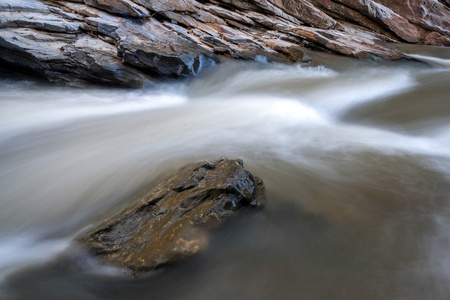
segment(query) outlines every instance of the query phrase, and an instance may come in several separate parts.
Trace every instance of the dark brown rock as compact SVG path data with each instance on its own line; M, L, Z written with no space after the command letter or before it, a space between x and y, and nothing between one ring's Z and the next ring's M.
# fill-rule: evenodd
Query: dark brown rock
M168 264L178 262L196 253L204 248L207 242L206 230L218 226L238 211L248 208L259 208L265 201L263 181L243 168L243 161L237 160L222 159L217 161L207 161L187 166L165 181L130 207L92 231L78 238L78 242L100 258L104 264L112 265L135 274L156 269Z

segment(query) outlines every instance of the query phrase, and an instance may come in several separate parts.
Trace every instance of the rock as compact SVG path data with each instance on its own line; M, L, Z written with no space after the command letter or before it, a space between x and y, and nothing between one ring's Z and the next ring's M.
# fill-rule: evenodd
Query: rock
M149 12L143 7L129 0L83 0L88 5L102 9L109 12L114 13L121 15L140 18L149 17Z
M196 10L195 6L196 2L195 0L139 0L135 0L133 1L153 11L158 12L172 11L187 12L195 12Z
M75 21L62 19L57 16L49 16L45 14L32 12L6 12L2 13L2 17L0 20L0 28L16 27L25 28L32 28L50 32L75 33L81 32L80 25L81 27L81 23Z
M278 17L285 19L285 20L298 25L303 24L302 22L290 14L285 12L281 9L279 8L269 1L263 0L254 0L255 4L266 13L272 14Z
M128 21L124 21L116 32L119 37L119 49L124 62L139 68L146 69L163 75L184 76L197 75L203 68L214 65L220 60L215 55L206 51L193 42L179 35L175 32L164 26L160 22L155 19L150 19L136 26L134 22Z
M329 15L341 21L341 25L344 21L348 21L348 23L353 23L364 27L374 32L379 33L387 37L395 38L395 35L378 24L369 18L358 11L354 10L349 7L335 2L331 0L311 0L312 3Z
M305 23L321 29L327 29L336 27L338 23L333 19L307 1L283 0L269 0L269 1L295 17Z
M161 183L152 191L144 196L131 206L93 230L79 237L77 241L92 253L98 256L102 263L115 266L135 275L157 269L166 265L178 262L204 249L207 242L207 230L218 226L238 212L250 208L259 208L265 201L263 181L243 168L243 162L239 160L224 159L203 162L186 166L171 177Z
M40 2L35 0L11 0L9 1L0 1L0 11L19 12L48 12L48 6L43 3Z
M399 37L405 41L412 43L418 43L421 38L421 33L419 29L414 25L408 22L408 20L393 11L387 6L381 5L381 4L371 0L353 1L355 0L338 0L343 4L348 6L375 20L383 26L387 28L393 32Z
M385 42L408 43L442 46L450 46L450 12L448 0L410 0L406 2L385 0L256 0L248 1L226 0L66 0L58 1L18 0L0 0L0 62L12 68L34 73L53 81L71 85L91 83L130 87L139 87L158 78L195 76L204 69L230 59L254 60L287 63L304 63L303 48L318 51L326 51L357 58L372 59L409 59L400 51L386 46ZM86 39L87 34L92 39L80 49L75 44L78 39ZM77 55L62 55L68 49ZM96 55L97 49L110 48Z
M76 36L72 34L52 33L25 28L10 28L2 30L0 38L0 57L10 65L27 69L54 82L70 85L81 86L90 82L139 88L149 78L125 65L123 65L121 60L116 53L116 48L108 43L84 34Z
M229 11L229 10L212 5L205 5L201 8L208 12L214 15L216 15L225 19L234 20L234 21L249 25L254 25L254 22L250 19L245 16L245 15Z
M397 1L379 0L380 3L388 7L393 11L404 18L409 22L418 26L426 31L436 32L448 36L450 33L450 10L437 1L431 0L409 0L407 5ZM401 24L396 25L401 27Z

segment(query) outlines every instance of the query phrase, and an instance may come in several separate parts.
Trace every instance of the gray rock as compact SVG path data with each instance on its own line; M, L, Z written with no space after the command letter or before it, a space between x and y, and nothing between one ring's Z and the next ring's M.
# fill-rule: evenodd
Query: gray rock
M226 19L232 20L243 23L244 24L250 25L254 25L254 22L249 18L242 14L241 14L234 12L228 10L214 5L204 5L202 8L206 11L214 15L216 15Z
M129 0L83 0L88 5L113 13L126 16L141 18L149 17L149 12L143 7Z
M180 76L189 76L198 74L202 69L216 64L219 60L213 53L209 53L191 41L164 26L158 21L154 19L150 19L140 23L138 27L133 21L124 21L116 32L120 38L119 49L123 57L124 62L135 67L146 69L163 75Z
M76 33L81 31L80 29L81 23L73 21L66 20L52 14L45 14L38 12L0 12L0 28L7 27L33 28L51 32L72 33Z
M147 8L153 11L158 12L172 11L189 12L195 12L196 10L195 6L196 0L156 0L158 1L152 0L134 0L134 2L138 3Z
M2 29L0 37L0 48L1 58L11 65L27 69L52 81L75 86L91 82L129 87L140 87L150 78L122 64L121 60L117 55L115 47L101 40L85 35L63 34L49 33L33 29L15 28Z
M17 12L48 12L48 6L41 2L36 0L1 0L0 3L0 11Z
M314 27L324 29L328 29L337 27L338 23L332 18L317 8L308 1L277 0L270 0L268 1L287 12L306 24L312 25Z
M49 11L60 15L64 18L69 20L82 21L84 20L82 16L72 13L66 12L62 9L57 7L49 6Z
M269 61L287 63L305 62L302 47L323 50L357 58L386 59L408 59L402 52L386 47L385 42L403 42L450 47L450 13L447 0L410 0L407 6L398 1L382 0L256 0L248 1L226 0L203 1L189 0L75 0L49 1L24 0L0 0L0 63L19 69L33 72L51 80L77 86L81 81L135 87L141 86L150 76L159 78L195 76L205 68L230 59ZM82 49L75 45L77 39L84 39L79 45L84 45ZM98 49L106 47L110 50L95 54ZM86 34L92 38L87 46Z

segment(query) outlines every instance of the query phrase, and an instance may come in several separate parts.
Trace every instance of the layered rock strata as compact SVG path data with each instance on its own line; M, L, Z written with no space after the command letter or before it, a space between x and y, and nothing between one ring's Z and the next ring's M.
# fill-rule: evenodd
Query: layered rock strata
M303 62L303 48L332 52L358 58L400 59L404 57L402 53L385 46L385 42L398 42L431 45L450 46L450 6L448 0L416 0L400 1L378 0L252 0L246 1L228 0L81 0L44 1L31 0L0 0L0 61L5 65L37 74L50 80L71 85L81 85L88 82L130 87L141 87L145 82L162 77L184 77L198 74L202 69L230 59L260 60L288 63Z
M102 263L115 266L127 272L136 275L141 274L184 259L198 252L206 247L208 230L218 226L239 211L258 208L265 202L264 188L263 181L243 168L243 162L239 160L222 159L217 161L207 161L187 166L163 182L157 187L121 213L94 229L78 238L78 242L92 253L99 257Z

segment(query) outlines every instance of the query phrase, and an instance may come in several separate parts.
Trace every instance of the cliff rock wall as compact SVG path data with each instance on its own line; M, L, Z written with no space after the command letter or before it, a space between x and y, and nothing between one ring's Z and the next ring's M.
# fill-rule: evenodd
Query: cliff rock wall
M402 59L404 55L385 46L385 42L396 42L446 46L450 46L450 6L447 0L413 0L401 1L379 0L252 0L248 1L228 0L75 0L52 1L23 0L0 0L0 61L3 65L27 71L63 84L76 85L95 83L129 87L141 87L146 81L163 77L182 77L196 75L204 68L231 59L258 60L290 63L303 61L303 48L332 52L357 58Z

